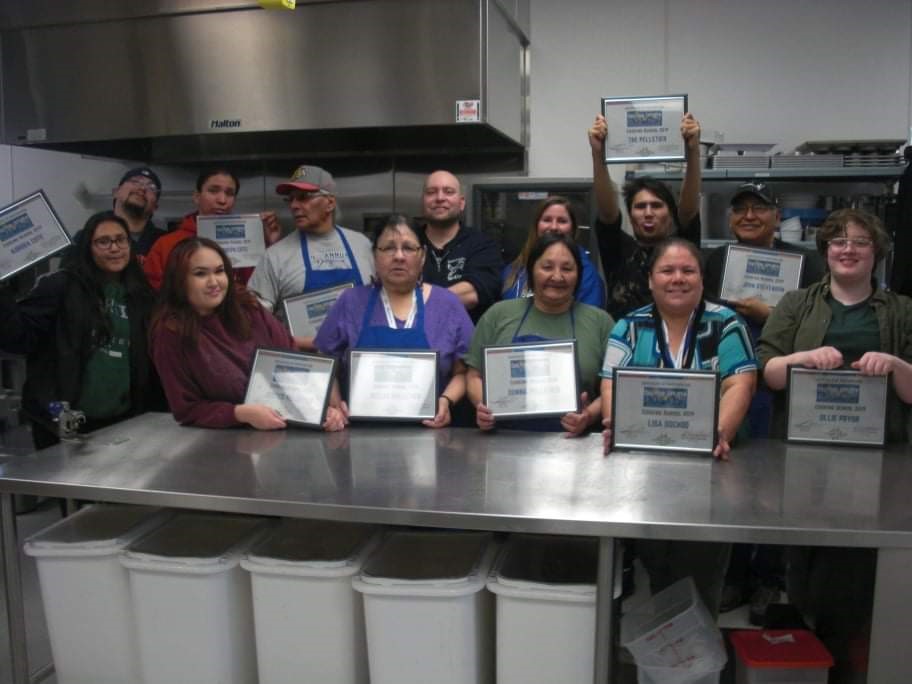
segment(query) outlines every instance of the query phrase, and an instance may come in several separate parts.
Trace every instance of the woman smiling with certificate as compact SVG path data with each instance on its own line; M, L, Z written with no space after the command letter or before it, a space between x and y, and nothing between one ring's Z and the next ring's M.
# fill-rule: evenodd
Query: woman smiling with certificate
M319 351L336 357L344 363L348 363L347 353L352 350L433 350L437 352L437 386L444 389L433 401L436 411L433 417L422 422L426 426L436 428L450 424L452 406L463 398L465 391L465 368L460 358L467 349L473 330L471 320L457 297L444 288L419 283L426 254L421 241L404 216L392 214L372 238L378 284L351 288L341 294L318 331L314 343ZM422 388L408 382L406 373L386 372L393 367L401 369L409 361L400 359L375 368L373 390L378 394L394 392L396 383L401 385L399 394L389 400L399 406L381 406L387 399L366 399L370 416L391 415L393 408L402 408L408 393L421 393Z
M494 305L481 317L466 360L469 397L476 409L476 422L481 429L490 430L497 426L533 430L565 431L573 435L581 434L599 419L601 409L597 390L598 368L613 321L604 311L574 300L580 285L581 254L569 235L547 232L531 248L526 265L526 278L531 284L533 297L507 300ZM492 380L483 375L485 348L497 345L514 345L560 339L575 340L580 376L580 410L567 412L558 420L497 420L493 408L485 403L485 383ZM521 359L516 359L513 366L525 380L528 369ZM558 378L564 386L569 377Z
M748 331L733 310L703 300L702 265L698 249L686 240L672 238L656 246L648 268L650 289L655 303L636 310L616 324L607 346L602 371L602 404L605 451L610 450L612 443L611 406L613 368L629 366L719 371L721 378L718 426L719 440L712 454L718 458L727 459L731 442L749 406L756 382L756 365Z

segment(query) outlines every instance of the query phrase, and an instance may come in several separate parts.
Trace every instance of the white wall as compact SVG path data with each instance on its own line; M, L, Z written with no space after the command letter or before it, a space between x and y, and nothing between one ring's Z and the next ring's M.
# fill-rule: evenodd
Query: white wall
M531 0L531 113L530 176L591 176L591 164L585 132L598 110L601 97L687 92L691 109L706 130L722 132L726 142L776 142L784 152L807 140L896 138L908 139L912 104L912 0L814 0L564 0Z

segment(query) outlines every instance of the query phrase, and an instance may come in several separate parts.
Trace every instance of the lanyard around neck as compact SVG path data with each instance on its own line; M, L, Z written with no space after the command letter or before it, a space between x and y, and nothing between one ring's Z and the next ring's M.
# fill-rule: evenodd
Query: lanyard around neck
M381 285L380 292L380 297L383 305L388 327L393 329L397 329L396 320L392 310L390 300L385 289ZM413 327L415 318L417 313L417 303L418 292L416 287L412 294L412 306L404 324L404 328L409 328Z
M692 312L688 321L686 334L674 358L671 357L668 345L668 332L667 325L655 305L653 307L653 315L655 322L655 332L662 360L662 367L671 368L690 368L694 358L697 321L702 317L704 304L702 300L696 310Z

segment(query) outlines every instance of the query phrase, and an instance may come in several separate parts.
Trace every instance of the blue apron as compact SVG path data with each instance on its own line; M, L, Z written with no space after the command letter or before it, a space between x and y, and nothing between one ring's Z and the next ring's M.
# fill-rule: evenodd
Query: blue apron
M370 294L362 321L361 330L356 344L356 348L407 349L431 349L425 333L424 320L424 299L420 283L416 288L416 314L412 328L393 329L386 325L378 326L370 324L374 310L379 300L380 286L374 287Z
M532 431L563 432L563 428L560 424L560 417L552 417L548 418L512 419L497 420L496 424L498 428ZM534 334L521 335L520 331L528 316L533 305L533 299L529 298L525 311L513 335L512 344L549 341L549 338ZM571 327L571 338L575 339L575 329L574 304L569 310Z
M363 284L362 278L350 246L343 233L339 228L334 227L346 252L351 267L347 269L318 270L312 269L306 237L303 231L299 233L303 260L305 269L304 287L301 293L314 291L351 282L358 286Z

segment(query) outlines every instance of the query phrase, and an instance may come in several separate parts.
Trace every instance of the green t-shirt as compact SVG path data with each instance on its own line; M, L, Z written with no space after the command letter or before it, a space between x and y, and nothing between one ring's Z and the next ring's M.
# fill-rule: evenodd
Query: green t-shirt
M104 289L105 308L110 320L112 332L110 340L95 351L89 359L83 374L80 396L77 406L91 419L101 419L112 418L122 415L130 409L130 327L127 311L125 290L120 283L107 283Z
M881 344L878 320L870 298L856 304L845 306L831 296L827 296L827 302L832 312L832 317L823 340L824 346L833 346L842 353L844 362L847 365L857 360L867 351L881 351Z
M526 318L519 327L530 300L525 298L502 301L491 307L481 318L476 327L469 350L465 357L466 364L480 371L482 364L482 348L486 346L513 344L514 336L533 335L555 340L576 338L582 390L588 393L590 401L598 397L600 384L599 374L610 334L614 324L612 318L603 310L577 302L573 309L574 325L569 314L546 314L532 306Z

